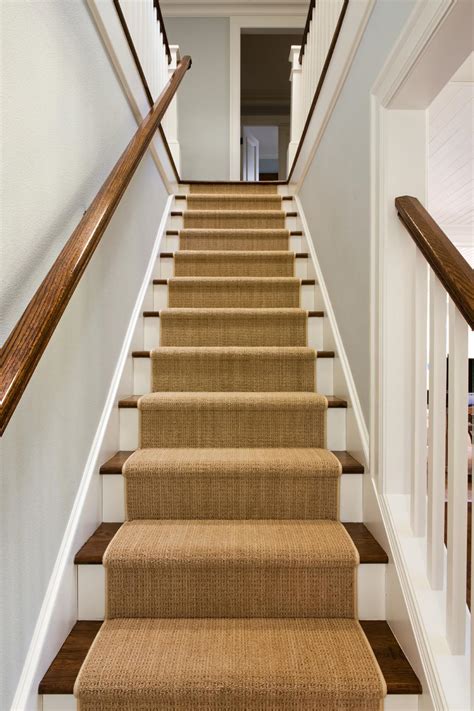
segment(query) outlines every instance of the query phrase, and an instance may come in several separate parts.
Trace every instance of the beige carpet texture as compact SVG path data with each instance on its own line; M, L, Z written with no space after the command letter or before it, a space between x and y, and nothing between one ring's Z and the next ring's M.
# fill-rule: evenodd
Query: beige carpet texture
M246 347L182 348L162 347L151 352L152 370L151 390L155 392L160 391L249 391L254 392L315 391L316 350L309 348Z
M196 229L184 229L180 231L180 250L186 250L197 251L201 250L214 251L283 251L288 250L290 233L285 229L273 229L269 228L261 229Z
M294 253L286 251L275 252L261 251L179 251L174 254L174 276L179 277L292 277L294 273Z
M187 194L177 250L166 257L173 260L173 277L167 279L168 306L155 315L156 347L150 346L150 382L138 396L138 448L123 464L125 518L103 556L105 575L105 620L79 672L74 689L80 711L381 711L387 686L357 617L358 552L339 516L341 454L327 450L328 400L315 378L320 367L323 388L332 362L326 352L321 360L307 339L320 328L308 330L309 319L324 315L300 308L301 279L297 278L283 202L277 185L193 183Z

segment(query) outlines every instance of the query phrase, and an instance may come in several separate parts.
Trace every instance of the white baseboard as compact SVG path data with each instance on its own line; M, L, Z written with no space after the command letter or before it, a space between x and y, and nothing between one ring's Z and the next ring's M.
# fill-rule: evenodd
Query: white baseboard
M101 520L101 490L98 469L101 462L118 448L118 418L113 419L124 370L130 355L131 344L143 309L142 305L148 291L168 219L173 198L170 194L165 207L147 269L130 318L123 344L111 382L100 420L89 454L46 592L12 704L12 711L37 711L38 705L37 687L41 679L55 655L77 619L77 587L74 557L77 550L93 532ZM111 428L110 439L114 440L115 449L106 443Z

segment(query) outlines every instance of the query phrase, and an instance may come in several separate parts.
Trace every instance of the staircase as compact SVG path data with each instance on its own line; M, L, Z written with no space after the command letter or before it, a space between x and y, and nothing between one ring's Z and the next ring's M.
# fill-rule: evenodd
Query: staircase
M78 621L39 686L44 710L76 708L73 689L82 711L174 709L416 709L421 686L385 620L385 574L387 555L362 522L362 465L346 451L346 401L334 394L336 352L324 349L328 327L294 198L275 184L192 184L176 196L153 284L154 309L143 313L144 350L132 352L135 394L120 400L120 451L102 466L103 523L77 554Z

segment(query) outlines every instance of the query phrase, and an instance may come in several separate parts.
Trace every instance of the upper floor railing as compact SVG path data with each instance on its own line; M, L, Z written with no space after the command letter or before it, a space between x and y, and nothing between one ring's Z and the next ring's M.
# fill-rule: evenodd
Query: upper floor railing
M414 538L426 536L425 569L419 573L425 573L433 590L443 591L446 602L445 619L446 637L452 654L466 654L466 633L469 622L466 595L468 520L468 345L469 329L474 327L474 285L473 270L425 209L416 198L406 196L395 198L397 213L416 244L412 345L412 369L414 380L411 403L407 404L407 415L410 419L411 439L411 482L409 495L411 531Z
M175 56L174 69L172 49L168 45L160 12L157 0L132 1L128 0L113 0L152 109L140 125L52 266L3 346L0 359L0 435L4 431L60 319L130 182L138 166L175 97L178 88L191 64L191 57L185 56L179 62ZM169 67L173 73L169 78Z
M288 151L289 178L290 179L327 73L347 9L349 0L311 0L304 30L301 46L292 46L290 54L292 87L291 96L290 141Z

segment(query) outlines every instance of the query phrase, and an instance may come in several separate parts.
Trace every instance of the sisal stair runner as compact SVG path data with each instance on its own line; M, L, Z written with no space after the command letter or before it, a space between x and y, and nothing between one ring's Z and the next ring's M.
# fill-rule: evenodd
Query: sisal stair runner
M281 201L273 185L192 185L175 263L175 276L168 281L169 307L160 312L160 346L151 352L152 374L149 392L139 399L140 448L128 458L123 470L126 495L126 519L105 552L106 590L106 617L76 680L75 691L81 711L229 710L379 711L386 691L384 679L357 619L356 585L359 554L337 515L341 464L326 447L327 399L316 392L315 369L317 353L307 345L307 312L299 307L299 280L294 278L294 255L289 252Z

